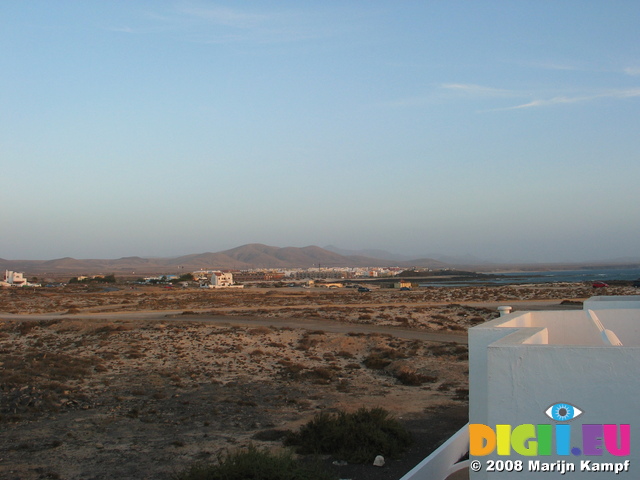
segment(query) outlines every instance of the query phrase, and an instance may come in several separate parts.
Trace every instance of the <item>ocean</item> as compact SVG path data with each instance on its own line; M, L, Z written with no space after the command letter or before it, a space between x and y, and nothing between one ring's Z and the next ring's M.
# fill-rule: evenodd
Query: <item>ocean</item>
M568 283L597 282L596 281L608 282L616 280L622 280L631 281L640 280L640 268L619 268L597 269L592 269L567 270L559 271L546 271L514 272L499 274L486 278L473 278L461 280L460 278L449 281L445 280L430 282L421 282L418 286L456 286L489 285L530 284L557 283L561 282Z

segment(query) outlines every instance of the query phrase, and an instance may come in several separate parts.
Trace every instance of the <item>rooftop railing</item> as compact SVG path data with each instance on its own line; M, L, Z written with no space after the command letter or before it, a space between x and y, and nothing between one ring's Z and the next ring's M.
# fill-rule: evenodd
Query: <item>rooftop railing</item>
M468 470L469 462L468 458L469 446L469 434L468 424L463 427L432 453L399 480L443 480L455 478L469 478L465 474Z

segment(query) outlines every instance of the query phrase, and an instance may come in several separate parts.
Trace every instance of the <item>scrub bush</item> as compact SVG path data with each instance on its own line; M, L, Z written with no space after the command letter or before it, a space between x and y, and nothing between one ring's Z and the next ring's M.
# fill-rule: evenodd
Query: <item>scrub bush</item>
M259 449L254 446L250 446L245 450L241 450L218 458L218 463L214 465L202 464L196 464L176 476L176 480L332 480L335 478L316 464L307 465L295 460L290 452L286 451L276 453Z
M285 440L285 444L296 446L300 454L326 454L333 455L352 463L371 463L377 455L393 458L402 453L412 442L411 436L401 423L391 416L389 412L381 408L366 409L361 408L353 413L338 412L334 414L324 412L317 415L308 423L302 426L298 432L291 433Z

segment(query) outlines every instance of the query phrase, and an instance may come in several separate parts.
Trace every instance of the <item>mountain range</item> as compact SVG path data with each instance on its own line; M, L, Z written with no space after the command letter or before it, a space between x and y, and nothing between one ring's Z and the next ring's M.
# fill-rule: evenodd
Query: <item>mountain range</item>
M425 259L434 260L449 265L485 265L498 262L480 259L472 255L455 256L445 255L435 253L424 255L402 255L396 254L383 250L374 249L352 250L343 249L332 245L324 247L326 250L346 256L363 256L377 259L390 260L398 262L405 262L415 264L416 259Z
M396 266L404 268L414 266L434 268L447 268L449 264L428 258L404 261L376 258L364 255L354 254L343 255L334 251L316 246L298 247L277 247L260 244L249 244L216 253L210 252L167 258L124 257L117 259L77 259L69 257L51 260L8 260L0 258L0 269L24 272L28 275L43 274L132 274L181 273L205 269L295 268L330 267L375 267Z
M0 271L7 270L23 272L28 276L36 276L49 275L54 276L94 274L142 275L149 274L180 274L198 270L274 268L362 267L395 267L406 268L417 267L437 269L452 268L463 270L475 270L481 266L482 271L501 270L505 269L530 271L541 270L566 270L591 267L619 267L624 266L636 268L640 265L640 258L619 258L614 260L588 263L571 263L525 264L486 262L471 256L451 257L436 255L417 258L396 255L380 250L346 250L331 246L323 248L317 246L297 247L277 247L260 244L249 244L216 253L210 252L173 257L160 258L135 256L116 259L77 259L68 257L51 260L9 260L0 258Z

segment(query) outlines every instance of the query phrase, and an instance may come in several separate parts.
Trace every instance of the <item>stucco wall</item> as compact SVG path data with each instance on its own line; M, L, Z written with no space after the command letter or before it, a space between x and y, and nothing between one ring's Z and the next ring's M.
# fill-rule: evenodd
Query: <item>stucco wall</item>
M482 422L480 417L470 417L470 423L483 423L490 426L505 424L515 426L527 423L536 424L556 424L544 414L548 407L563 401L579 408L584 412L581 417L572 423L571 447L582 446L581 423L610 424L630 424L632 443L631 456L623 458L631 460L631 464L640 467L640 458L634 449L633 439L640 439L640 416L637 411L637 400L640 396L640 384L633 375L640 364L640 348L591 347L521 346L497 346L488 348L487 405L487 415ZM577 463L587 459L612 462L622 461L619 457L613 457L606 452L602 457L564 456L535 457L541 461L552 462L559 460ZM489 459L519 459L526 462L530 459L514 453L511 457L492 455L483 458L483 462ZM504 473L489 474L483 472L470 478L504 478ZM541 472L519 472L517 478L540 478ZM639 471L619 474L625 478L640 479ZM588 478L611 478L609 474L591 474Z
M597 314L605 326L615 331L626 346L622 347L603 346L597 328L590 322L585 311L515 313L469 330L470 368L470 424L484 424L493 427L497 425L543 424L556 425L545 413L549 406L560 402L572 404L584 412L581 416L568 424L572 424L571 447L582 446L582 424L631 424L631 456L615 457L606 452L600 457L547 455L527 458L514 452L509 456L490 455L477 458L486 466L487 460L522 460L525 465L524 471L510 474L505 472L487 473L485 467L479 472L470 472L471 479L512 478L546 478L544 472L529 472L527 466L529 459L551 462L562 460L580 467L580 460L593 460L599 462L619 462L630 460L631 470L618 475L608 472L577 472L569 475L593 479L610 478L640 479L640 414L636 405L640 396L640 385L636 373L640 363L640 347L629 345L639 337L637 317L639 311L598 310ZM546 474L553 477L559 474Z
M627 296L595 296L588 299L584 302L584 309L590 309L594 310L599 309L640 309L640 296L636 295L629 295Z

